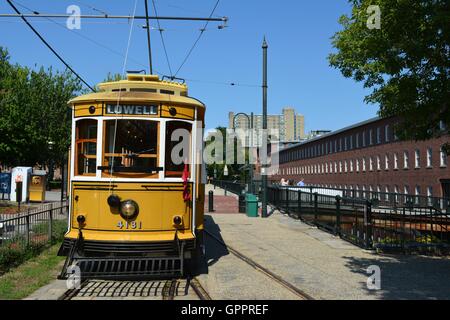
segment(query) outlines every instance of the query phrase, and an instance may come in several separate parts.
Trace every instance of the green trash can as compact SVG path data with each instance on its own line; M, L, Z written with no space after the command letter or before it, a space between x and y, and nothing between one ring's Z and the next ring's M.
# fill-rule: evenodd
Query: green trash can
M248 217L258 217L258 201L256 195L248 193L246 195L246 213Z

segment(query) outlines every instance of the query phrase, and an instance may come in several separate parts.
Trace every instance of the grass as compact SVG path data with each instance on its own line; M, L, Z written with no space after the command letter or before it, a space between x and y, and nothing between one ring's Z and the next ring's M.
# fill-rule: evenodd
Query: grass
M60 264L64 259L64 257L58 257L57 252L61 244L62 243L58 243L44 251L39 255L29 260L18 267L10 270L9 272L0 277L0 300L15 300L25 298L38 289L56 278L56 276L60 268Z
M48 234L48 222L33 225L30 235L31 244L29 246L25 246L26 240L24 235L19 235L8 242L0 246L0 275L8 271L12 268L16 267L39 254L48 247L49 243ZM67 220L54 220L52 230L52 244L59 243L63 240L65 232L67 228Z

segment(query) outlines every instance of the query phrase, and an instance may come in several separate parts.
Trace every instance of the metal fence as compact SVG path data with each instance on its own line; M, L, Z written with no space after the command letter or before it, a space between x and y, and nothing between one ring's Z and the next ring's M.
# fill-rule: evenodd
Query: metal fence
M235 181L214 180L213 179L212 183L213 185L218 187L235 194L239 195L243 192L242 191L246 190L246 185L243 183Z
M68 201L60 203L51 203L45 204L37 208L28 210L17 214L0 215L0 248L8 246L17 249L35 246L39 246L51 243L55 236L55 233L63 229L67 229Z
M377 248L386 249L398 249L406 251L412 251L424 248L428 249L432 248L442 250L448 253L450 248L450 212L431 206L422 206L410 203L393 207L381 206L375 201L350 197L345 194L339 195L322 194L317 192L308 192L303 188L270 186L268 190L268 201L271 205L288 214L333 233L357 245L367 249Z
M317 192L321 194L334 196L338 194L343 197L356 198L366 200L370 200L379 204L379 206L383 206L392 208L405 206L426 207L433 207L442 210L446 210L450 208L450 198L443 198L419 195L414 195L398 193L391 193L363 190L349 189L331 188L313 185L311 186L305 186L301 187L295 186L290 186L290 188L297 188L303 191L312 193Z

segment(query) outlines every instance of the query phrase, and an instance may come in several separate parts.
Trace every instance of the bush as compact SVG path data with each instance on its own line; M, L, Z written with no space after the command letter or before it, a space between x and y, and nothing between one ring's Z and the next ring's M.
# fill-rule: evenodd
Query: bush
M0 275L15 267L20 265L31 258L38 255L50 244L58 243L62 241L67 230L67 220L54 220L52 228L52 239L51 243L49 241L38 243L32 243L26 247L26 240L23 234L12 239L6 244L0 244ZM33 226L31 232L38 234L46 234L48 231L48 223L44 222Z
M56 181L49 181L49 185L50 189L61 189L61 184L62 184L60 180Z
M6 272L10 269L18 266L27 260L39 254L45 246L41 244L32 244L28 246L23 246L16 242L0 247L0 274Z
M53 241L58 242L62 241L67 230L67 220L57 220L53 222L52 236L53 240Z

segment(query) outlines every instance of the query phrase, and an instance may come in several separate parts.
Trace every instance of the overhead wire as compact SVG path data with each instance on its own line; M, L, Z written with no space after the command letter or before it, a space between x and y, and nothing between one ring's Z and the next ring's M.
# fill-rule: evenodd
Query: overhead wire
M25 17L21 16L21 18L27 25L35 34L47 47L65 66L83 83L92 91L95 92L95 89L88 84L57 52L56 51L42 36L28 21ZM14 5L11 1L12 0L7 0L8 3L13 9L17 14L21 15L20 11Z
M191 82L195 82L209 84L222 85L226 86L245 87L255 87L259 88L262 86L260 85L253 84L249 84L234 82L229 82L211 81L194 79L182 78L185 80Z
M80 33L73 29L69 29L64 25L52 19L47 17L43 17L43 19L45 19L61 28L65 30L67 30L81 38L82 38L114 54L123 58L125 57L124 54L97 41L81 33ZM36 14L39 14L39 12L35 11L28 7L14 0L12 0L14 3L28 11L33 12ZM141 66L146 67L148 67L147 66L136 59L132 57L128 57L128 60L130 60ZM156 70L153 70L158 74L162 75L162 73ZM130 23L125 23L128 24Z
M115 123L113 141L112 156L110 170L110 184L109 188L111 192L111 188L113 179L114 166L115 152L117 133L118 121L118 117L115 118ZM131 43L131 39L133 30L134 22L134 18L131 20L131 24L128 38L128 42L126 50L125 57L122 70L122 77L126 76L125 75L128 56L129 50ZM122 92L121 81L119 85L117 104L117 110L119 106L120 105L121 95ZM133 14L133 18L135 16L137 7L137 1L139 0L135 0L134 10Z
M92 6L93 5L88 4L78 0L78 4L79 3L84 6L89 8L94 11L104 14L106 16L110 15L105 11Z
M200 40L206 29L209 24L209 20L208 22L207 20L204 26L200 31L200 33L193 45L190 49L187 55L180 66L176 72L174 76L176 77L189 58L195 48ZM218 6L220 2L220 0L217 0L217 1L209 17L210 19L214 14L214 13Z
M164 51L170 74L171 77L173 77L173 74L169 58L163 35L163 31L164 31L161 27L160 22L158 18L158 13L155 2L156 1L152 0L152 4L155 12L155 15L157 19L158 28L160 33L160 36L162 43Z

